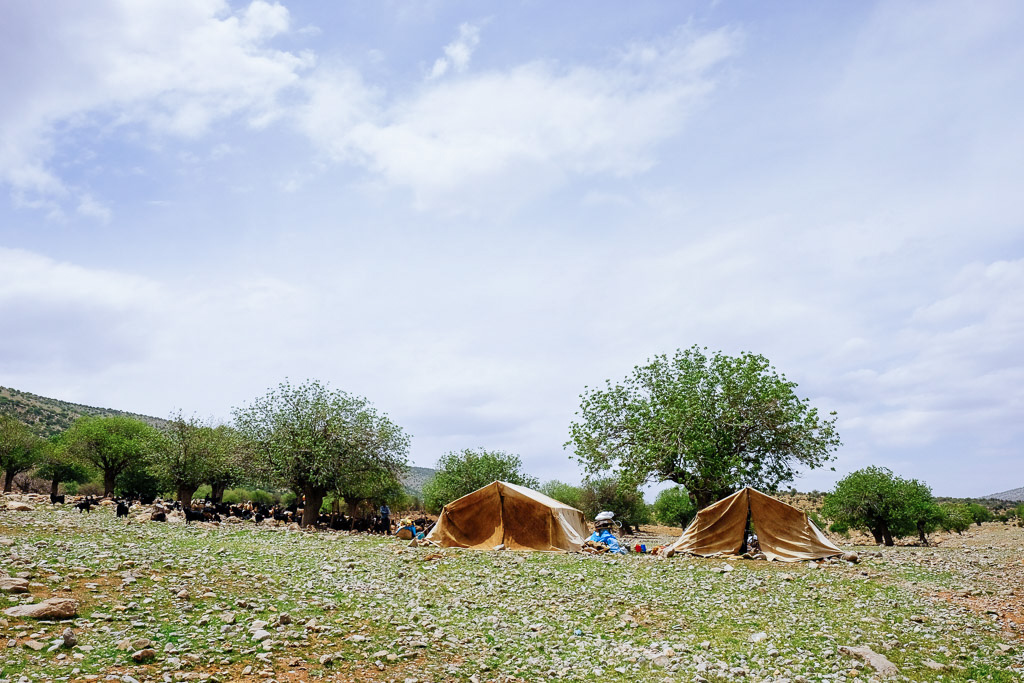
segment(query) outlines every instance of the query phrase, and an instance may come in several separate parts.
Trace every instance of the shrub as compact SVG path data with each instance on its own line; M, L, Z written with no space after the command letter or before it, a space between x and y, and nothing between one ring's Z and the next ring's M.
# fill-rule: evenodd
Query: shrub
M987 508L977 503L969 503L967 507L974 522L979 526L984 522L992 521L992 514Z
M842 522L834 522L829 526L829 530L834 533L841 535L845 537L849 537L849 525Z
M678 486L665 489L659 493L653 506L653 513L658 522L666 526L676 526L685 528L695 516L697 511L696 506L691 499L688 493L684 488Z
M961 534L970 527L974 520L967 505L960 503L944 503L941 507L943 514L942 527L948 531L954 531Z

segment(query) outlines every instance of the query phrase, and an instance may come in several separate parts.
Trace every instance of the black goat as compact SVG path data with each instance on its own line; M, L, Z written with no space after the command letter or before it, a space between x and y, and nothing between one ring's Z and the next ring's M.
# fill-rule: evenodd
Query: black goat
M152 521L161 522L166 522L167 518L166 513L162 511L158 512L154 512L151 516Z
M119 500L116 500L117 505L116 510L116 515L118 518L125 517L129 516L129 505Z
M75 504L75 508L79 510L79 512L91 512L91 507L97 504L97 503L91 496L87 496L84 500L79 502Z
M62 495L50 494L50 500L51 504L58 504L56 503L65 504L65 495L61 494Z

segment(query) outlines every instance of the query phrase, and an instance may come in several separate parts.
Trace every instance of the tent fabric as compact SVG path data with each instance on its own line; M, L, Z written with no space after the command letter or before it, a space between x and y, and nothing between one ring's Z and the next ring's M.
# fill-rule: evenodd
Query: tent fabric
M762 551L768 560L792 562L830 557L843 553L809 519L803 511L748 487L701 510L676 542L665 548L705 557L739 555L743 545L748 516L752 521Z
M444 507L436 524L427 536L428 540L435 541L443 547L457 547L488 550L502 544L510 550L579 551L589 534L583 513L534 490L505 482L497 481L450 503Z

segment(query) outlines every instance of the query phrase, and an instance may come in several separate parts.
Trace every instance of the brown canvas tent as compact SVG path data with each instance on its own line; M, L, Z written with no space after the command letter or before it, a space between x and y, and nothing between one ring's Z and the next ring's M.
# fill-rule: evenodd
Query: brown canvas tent
M705 557L739 555L743 545L749 514L762 551L769 560L788 562L817 559L838 555L842 553L808 518L804 512L751 488L744 489L701 510L679 539L665 548Z
M500 481L495 482L450 503L444 507L436 524L427 537L445 547L457 547L488 550L502 544L509 550L578 551L588 536L587 526L582 512L531 489Z

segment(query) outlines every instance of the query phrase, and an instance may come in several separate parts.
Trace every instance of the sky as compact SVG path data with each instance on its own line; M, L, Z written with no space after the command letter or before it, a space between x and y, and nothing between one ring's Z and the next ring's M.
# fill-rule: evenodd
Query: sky
M366 398L412 435L411 464L430 467L447 451L481 447L519 454L529 474L578 483L583 473L564 445L585 387L623 379L650 357L697 345L732 355L747 351L764 355L823 413L836 411L842 442L833 467L801 473L795 488L827 491L843 474L873 464L929 483L937 495L979 496L1024 485L1024 41L1024 5L1017 2L610 2L477 2L126 0L0 2L0 385L68 401L164 417L180 411L220 421L282 381L313 379Z

